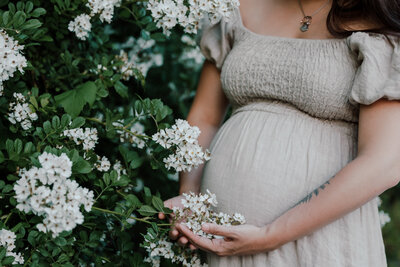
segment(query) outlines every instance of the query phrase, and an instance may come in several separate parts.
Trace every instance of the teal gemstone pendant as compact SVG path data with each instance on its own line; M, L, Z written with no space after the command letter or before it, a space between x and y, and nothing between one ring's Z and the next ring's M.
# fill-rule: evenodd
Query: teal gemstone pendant
M312 17L310 16L306 16L299 22L302 24L300 28L300 29L302 32L306 32L309 28L309 26L311 23Z

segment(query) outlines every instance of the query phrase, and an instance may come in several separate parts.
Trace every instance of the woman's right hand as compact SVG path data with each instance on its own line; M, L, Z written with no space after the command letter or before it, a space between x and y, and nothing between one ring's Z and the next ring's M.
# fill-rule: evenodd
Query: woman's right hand
M181 235L179 231L173 226L172 227L169 233L169 237L173 240L177 240L178 244L182 246L187 246L185 245L189 244L189 248L193 250L198 249L194 245L189 243L189 241L186 237ZM171 209L174 207L178 207L183 209L182 199L184 199L184 195L179 195L177 196L172 198L165 201L164 202L164 206ZM165 214L160 212L157 217L162 220L166 218ZM172 222L172 217L175 215L172 213L169 218L169 222Z

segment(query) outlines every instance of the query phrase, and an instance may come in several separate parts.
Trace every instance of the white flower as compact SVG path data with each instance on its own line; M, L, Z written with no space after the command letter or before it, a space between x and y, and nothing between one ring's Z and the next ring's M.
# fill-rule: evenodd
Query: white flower
M381 210L380 212L379 210L379 215L381 227L382 227L387 223L391 221L391 219L389 215L390 214L388 214L385 212Z
M214 223L228 226L246 223L244 218L241 214L236 213L232 216L222 213L223 212L217 213L212 210L212 206L217 204L216 196L207 189L205 194L199 194L197 195L193 193L183 194L184 198L182 199L183 209L176 207L173 208L174 218L172 223L178 222L178 221L184 224L195 233L201 236L209 238L222 238L219 236L208 234L201 230L203 223ZM148 232L145 237L144 243L148 256L145 261L153 264L153 266L158 266L161 257L169 259L173 262L177 262L185 266L207 266L207 264L202 264L201 261L196 252L181 248L175 243L171 243L165 236L161 237L154 236L151 232Z
M119 55L115 59L124 63L118 67L113 68L121 73L124 80L129 80L132 76L138 78L135 69L140 71L140 72L145 78L148 71L151 67L156 66L161 66L163 63L163 57L161 53L155 52L155 41L152 39L146 40L140 37L136 39L134 37L130 37L125 43L121 44L121 49L129 49L127 52L121 50Z
M113 123L112 122L113 126L118 127L116 131L120 136L120 142L127 142L131 143L133 147L137 147L141 149L145 147L145 141L142 139L136 136L137 135L144 135L144 126L138 121L134 122L130 127L129 132L119 128L124 128L123 120L119 120Z
M119 180L121 176L122 175L126 175L127 173L126 169L124 169L120 161L118 160L116 160L113 166L113 170L117 171L118 177L117 175L117 180Z
M24 46L18 44L18 42L8 35L4 30L0 30L0 59L1 57L0 64L0 97L3 93L3 82L14 76L14 73L18 70L20 73L24 73L24 69L27 65L27 59L22 55L22 51Z
M51 232L54 238L61 232L71 230L78 224L83 223L83 215L79 209L83 204L85 211L90 211L94 201L94 193L85 188L79 186L77 182L69 179L72 173L72 162L64 152L59 156L45 152L43 152L38 158L41 168L33 167L29 170L21 169L20 174L20 178L14 185L14 190L16 194L17 205L17 209L26 213L31 212L36 215L44 217L43 223L37 224L38 230L44 232Z
M187 120L177 119L171 128L163 129L152 135L152 140L167 149L171 149L175 152L163 159L163 161L167 169L174 168L177 172L184 171L191 171L193 167L197 167L205 161L210 159L210 153L207 149L204 153L199 145L197 139L200 134L200 129L195 126L190 126Z
M72 140L78 145L82 144L84 150L91 150L95 148L95 146L98 142L98 133L96 128L90 128L86 127L85 129L81 128L77 128L66 130L65 129L62 135L68 137Z
M106 21L107 23L111 23L114 12L114 7L118 7L120 6L122 1L120 0L88 0L88 2L86 5L91 11L90 16L95 16L93 15L99 14L100 15L100 19L102 22Z
M15 249L15 244L16 236L14 232L5 229L1 229L0 232L0 246L2 246L6 248L6 256L12 256L15 258L13 264L23 264L24 260L21 254L22 253L17 253L11 251Z
M90 20L90 16L86 14L82 14L77 16L74 20L70 22L68 26L68 30L75 33L78 38L85 41L88 36L92 26Z
M107 157L103 156L101 159L100 156L96 156L98 157L98 160L96 164L95 165L96 169L103 172L107 172L110 169L111 165L111 164Z
M147 8L150 12L156 23L157 27L162 28L164 34L169 36L171 32L170 30L178 24L183 27L186 33L197 33L201 20L206 16L211 22L213 24L217 23L222 17L229 19L233 9L239 6L239 0L191 0L187 1L177 0L149 0L147 4Z
M15 102L10 102L9 107L8 120L13 124L21 123L20 124L23 130L27 130L31 128L32 126L32 122L38 119L38 118L37 114L33 111L31 109L27 102L27 100L25 96L19 93L14 92L13 95Z

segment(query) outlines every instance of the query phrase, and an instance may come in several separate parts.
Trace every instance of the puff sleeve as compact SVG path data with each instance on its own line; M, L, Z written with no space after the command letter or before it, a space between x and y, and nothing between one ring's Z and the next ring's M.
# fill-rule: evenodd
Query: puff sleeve
M371 104L381 98L385 98L391 100L400 100L400 38L393 36L386 37L382 34L362 32L355 32L347 38L347 43L350 49L356 54L360 64L356 72L354 80L349 97L349 102L354 105L362 104L367 105Z
M201 53L205 56L206 59L214 63L215 63L216 67L220 70L227 55L232 48L233 40L233 22L234 18L230 18L229 20L222 18L218 23L212 24L206 16L200 21L200 29L196 37L196 43L199 45Z

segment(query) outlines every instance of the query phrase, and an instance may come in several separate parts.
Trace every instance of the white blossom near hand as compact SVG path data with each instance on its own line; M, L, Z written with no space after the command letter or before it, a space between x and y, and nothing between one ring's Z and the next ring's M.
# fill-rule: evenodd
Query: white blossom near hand
M195 234L182 224L177 224L176 229L187 238L191 244L202 250L216 254L219 256L244 255L249 255L269 251L277 248L277 244L276 239L271 236L269 226L259 227L249 224L233 226L224 226L216 224L208 224L203 224L202 229L206 233L223 237L224 238L212 239L204 237Z

